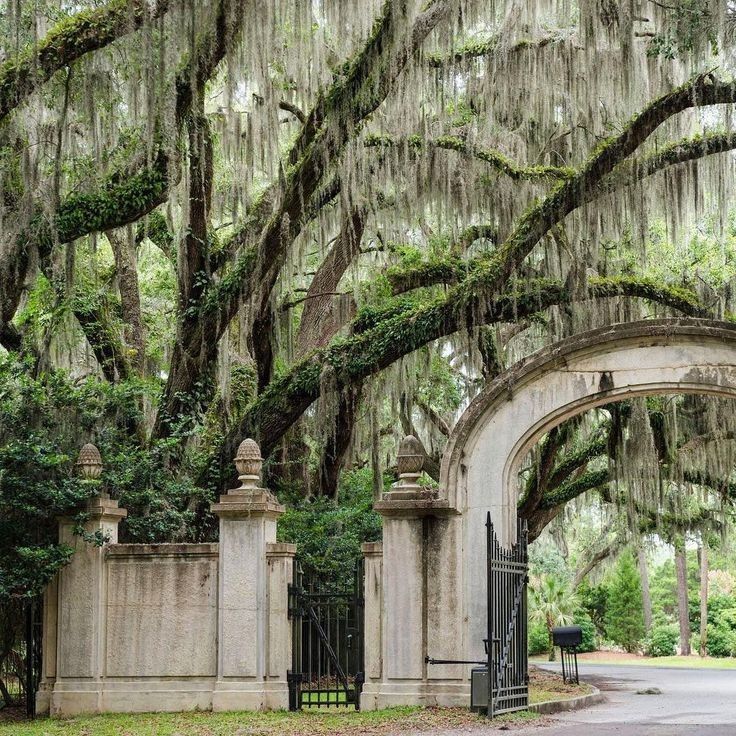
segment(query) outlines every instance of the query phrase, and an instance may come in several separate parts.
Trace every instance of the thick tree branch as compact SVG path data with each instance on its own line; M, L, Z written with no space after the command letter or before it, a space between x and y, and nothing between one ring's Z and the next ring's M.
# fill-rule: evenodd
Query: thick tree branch
M455 151L469 157L478 159L490 165L500 173L504 174L514 181L524 180L545 182L570 179L575 175L574 169L546 165L532 166L519 166L499 151L472 146L460 137L448 135L426 140L418 135L411 135L404 139L398 139L385 134L374 134L366 137L364 144L368 147L391 147L404 146L410 151L416 152L426 149L441 149Z
M360 248L367 212L364 206L356 206L344 220L339 235L312 280L306 295L296 342L297 348L297 357L301 358L311 349L324 346L342 326L335 312L335 304L333 296L340 281L350 265L360 252Z
M602 562L612 555L618 548L618 543L616 539L607 543L602 546L596 544L596 550L592 555L586 556L585 564L575 572L572 589L576 590L586 577Z
M107 232L107 237L113 252L116 269L122 316L126 332L126 340L133 353L130 362L139 375L143 374L145 351L145 337L137 269L137 257L135 243L126 233Z
M266 341L270 339L270 301L272 292L291 245L312 212L308 205L329 170L329 162L335 159L356 134L359 123L380 105L407 64L431 30L449 13L449 0L433 0L414 20L407 33L407 10L405 4L387 1L369 39L343 75L339 76L327 92L320 95L288 157L290 164L277 200L279 204L258 235L256 247L242 249L232 267L217 285L210 289L200 311L197 330L191 334L191 343L182 347L184 354L195 356L181 376L186 380L173 382L171 373L165 391L164 414L157 422L157 432L161 434L189 399L189 393L214 356L212 351L205 354L200 351L199 345L216 343L225 331L243 302L250 302L253 348L263 352L265 365L259 365L259 382L264 385L263 377L270 372L270 354ZM247 242L246 234L240 237Z
M320 394L320 375L325 365L330 365L334 372L339 388L361 380L382 370L399 358L439 338L455 332L471 324L475 325L518 320L554 305L570 303L572 296L560 282L545 280L527 284L519 291L490 299L474 294L468 310L460 309L443 299L436 300L425 306L381 320L371 329L347 339L336 340L329 346L316 352L279 379L274 380L246 414L240 424L229 432L223 449L224 457L230 458L240 437L252 435L260 439L264 453L268 453L288 428ZM632 296L653 300L678 309L689 315L702 316L704 311L697 303L693 295L686 296L684 290L673 290L636 279L622 279L613 280L595 279L589 288L589 298L607 298L613 296Z
M543 48L549 45L565 43L567 39L559 33L536 39L522 39L510 45L504 45L501 36L496 36L484 41L472 41L465 44L448 54L429 54L425 58L430 67L439 68L463 63L471 60L489 56L501 50L508 54L518 53L526 50Z
M626 125L622 132L601 142L589 160L573 177L562 183L540 203L523 216L505 243L498 248L496 256L486 268L480 269L472 278L476 284L484 283L492 292L499 293L513 273L541 239L549 230L582 204L599 196L599 186L608 175L629 156L666 120L689 108L736 102L736 83L717 80L711 73L696 77L686 84L652 102Z

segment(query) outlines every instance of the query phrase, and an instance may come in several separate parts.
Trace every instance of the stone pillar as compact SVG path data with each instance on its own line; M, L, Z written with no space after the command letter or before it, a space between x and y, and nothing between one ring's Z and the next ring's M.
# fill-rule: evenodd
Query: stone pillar
M440 499L435 491L424 488L418 483L424 457L417 439L410 436L402 441L397 459L400 478L374 507L383 517L383 542L380 563L376 558L366 565L366 678L361 707L371 709L402 705L451 705L466 704L468 688L457 668L438 677L428 671L426 656L439 657L433 650L439 633L432 630L436 620L437 601L441 599L447 572L433 550L443 546L448 517L454 513L446 500ZM443 632L443 638L461 631L461 616L456 608L449 612L444 622L452 630ZM380 657L367 655L376 644L376 629L380 630ZM456 640L455 658L460 658L463 642ZM375 622L376 611L380 611L380 623ZM378 550L367 548L374 556ZM379 580L380 574L380 590L375 590Z
M48 595L56 595L56 631L44 631L45 642L56 640L56 672L50 699L50 711L52 715L71 715L83 712L100 712L105 709L103 698L103 680L105 673L105 645L107 610L107 581L105 573L105 545L117 543L118 525L128 512L118 507L118 503L103 492L88 501L84 531L99 538L103 543L97 546L74 533L75 522L68 518L61 518L59 526L60 542L73 548L75 552L69 564L61 570L56 586L50 586ZM87 484L98 485L102 466L99 450L89 443L82 448L76 465ZM42 707L47 696L41 695ZM45 624L50 626L51 622L46 618Z
M258 446L252 439L242 441L235 459L242 485L222 495L219 502L212 505L212 510L220 519L219 554L218 669L213 699L213 711L267 709L275 701L281 702L279 694L283 689L283 704L287 704L286 670L277 675L284 681L270 681L272 670L268 657L270 626L281 628L279 620L270 620L268 548L276 543L276 522L284 509L269 491L259 487L262 460ZM288 573L291 550L284 550L282 562L273 565L275 570L272 593L275 619L286 616L287 594L283 592L283 604L276 600L282 586L280 579Z
M292 647L291 626L288 609L288 588L293 579L293 570L296 545L284 543L268 543L266 552L268 568L268 647L266 683L266 705L268 709L286 710L288 706L288 694L287 671L292 668Z
M365 559L364 574L364 662L366 682L380 682L382 675L383 656L382 635L383 583L383 547L381 542L372 542L362 544L362 551Z
M50 714L52 694L56 678L57 634L58 612L58 583L59 577L55 576L49 583L46 588L43 599L42 644L42 668L41 677L36 695L36 713L40 715Z

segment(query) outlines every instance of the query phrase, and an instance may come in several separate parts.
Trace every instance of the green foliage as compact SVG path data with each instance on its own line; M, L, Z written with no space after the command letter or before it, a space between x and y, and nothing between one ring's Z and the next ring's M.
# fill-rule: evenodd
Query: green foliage
M289 504L286 513L279 519L278 536L279 541L297 543L303 567L323 574L333 580L350 580L354 572L356 561L361 558L361 543L381 539L381 518L373 509L372 473L369 467L346 472L342 474L339 490L340 503L324 497L301 499L295 489L283 488L278 491L280 501ZM388 475L385 479L386 486L392 482Z
M592 619L586 609L581 605L574 614L573 620L573 624L580 626L582 631L582 639L581 644L578 648L580 652L589 652L597 650L597 636L596 627Z
M641 580L633 556L629 550L619 557L610 585L606 617L606 630L610 639L621 646L628 652L634 652L638 650L645 633L644 628Z
M538 540L529 547L529 565L530 575L534 578L540 578L544 576L553 576L561 580L567 580L570 576L566 561L557 545L550 538L544 538Z
M552 629L558 626L567 625L573 622L575 613L580 602L564 580L552 575L547 575L540 578L534 579L530 585L530 621L536 624L541 624L545 626L548 636L548 645L550 662L554 657L554 651L552 643Z
M198 519L192 509L206 508L211 497L192 483L185 467L174 474L167 468L168 446L165 442L143 448L132 428L141 417L141 405L159 387L139 381L111 385L93 377L76 382L60 371L33 377L30 363L8 356L0 358L0 597L36 594L69 557L70 549L57 543L57 516L71 515L81 522L80 508L97 489L74 478L71 469L83 442L93 440L103 455L102 486L114 491L131 515L120 527L120 540L137 542L196 541L211 535L212 525L208 513Z
M684 58L701 51L706 46L714 56L718 53L717 22L712 10L713 5L707 0L679 0L669 4L660 4L660 7L666 10L666 23L664 28L652 37L646 53L652 57L661 56L667 59Z
M541 622L534 622L530 624L528 631L528 655L535 656L548 653L549 649L549 634L546 625Z
M578 594L581 602L581 606L585 609L593 622L599 635L605 638L606 634L605 623L608 606L609 596L609 591L608 586L605 581L593 586L586 578L578 588Z
M723 619L728 617L728 611L733 610L736 606L736 598L731 595L710 595L708 599L708 623L716 625L720 623Z
M665 624L654 627L644 643L644 651L647 656L654 657L662 657L671 656L676 654L676 648L679 641L679 630L677 626L673 624Z
M710 656L719 657L732 656L736 655L736 597L729 595L711 595L708 600L708 617L706 651Z
M708 655L715 657L726 657L736 655L736 632L726 622L716 624L708 624L707 631L707 639L706 648Z

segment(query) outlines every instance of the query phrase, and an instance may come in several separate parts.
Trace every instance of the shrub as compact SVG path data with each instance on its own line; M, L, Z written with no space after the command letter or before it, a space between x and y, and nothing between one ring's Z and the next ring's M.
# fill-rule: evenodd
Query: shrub
M356 561L361 558L361 543L381 539L381 518L373 509L372 474L369 467L344 472L340 481L339 502L325 497L300 498L298 493L286 488L279 489L279 499L288 505L286 513L280 518L278 526L278 540L297 544L302 565L305 571L314 571L335 580L348 581L352 579ZM384 482L390 483L388 476Z
M676 653L676 647L679 640L679 630L676 624L666 624L654 627L645 642L645 655L652 657L660 657L671 656Z
M708 623L716 625L720 624L722 614L727 610L736 607L736 597L729 595L710 595L708 599Z
M587 652L596 651L597 647L597 634L596 627L591 617L584 608L580 608L575 614L574 619L574 624L580 626L582 630L582 641L578 651L582 652Z
M697 631L691 635L691 651L694 653L699 653L700 649L700 635Z
M736 648L736 635L732 629L724 624L709 624L707 631L707 641L706 648L709 655L715 657L725 657L732 656Z
M596 628L598 635L602 637L606 636L605 625L609 597L608 590L608 585L604 582L592 586L588 580L584 580L578 588L578 593L583 607L588 613Z
M543 623L539 622L530 624L528 632L528 651L529 655L537 655L546 654L549 649L549 639L546 626Z

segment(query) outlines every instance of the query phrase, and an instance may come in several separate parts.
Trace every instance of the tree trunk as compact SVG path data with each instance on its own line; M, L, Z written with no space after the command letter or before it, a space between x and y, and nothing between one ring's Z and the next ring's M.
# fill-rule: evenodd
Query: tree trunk
M701 657L705 657L707 652L707 628L708 610L707 606L708 600L708 577L709 565L707 548L704 542L699 548L700 574L700 640L699 653Z
M373 396L371 399L370 420L371 424L371 464L373 480L373 497L374 503L381 500L383 489L383 478L380 457L380 431L379 414L377 404L377 397Z
M343 325L347 318L351 318L354 311L354 303L348 315L342 315L337 307L335 294L338 286L347 269L359 254L367 212L364 207L353 207L349 216L344 219L339 235L313 279L306 295L296 342L297 358L301 358L316 348L325 346Z
M647 559L645 550L641 546L637 546L637 558L641 581L643 609L645 630L646 634L650 633L652 625L652 600L649 580Z
M548 661L552 663L555 659L555 650L553 640L552 630L554 626L554 621L548 619L547 622L549 649Z
M109 231L107 237L113 252L117 274L123 320L125 324L125 340L135 353L131 361L132 365L141 376L143 372L145 351L144 331L137 271L137 257L135 240L127 233L118 233Z
M350 445L357 412L362 394L362 384L346 388L340 394L339 403L333 431L324 448L320 459L319 476L319 494L333 498L337 498L338 481L346 453Z
M685 543L684 537L680 535L674 540L675 556L675 562L677 578L677 595L679 619L681 656L689 656L691 652L690 644L691 632L689 618L687 579L687 569Z

